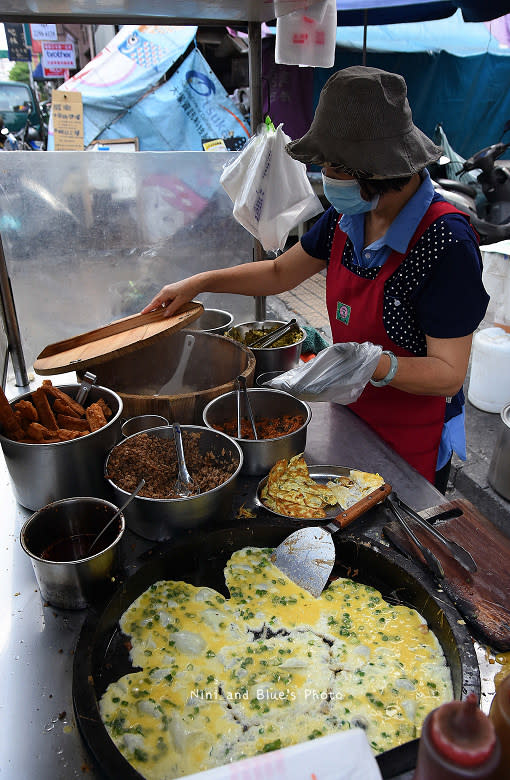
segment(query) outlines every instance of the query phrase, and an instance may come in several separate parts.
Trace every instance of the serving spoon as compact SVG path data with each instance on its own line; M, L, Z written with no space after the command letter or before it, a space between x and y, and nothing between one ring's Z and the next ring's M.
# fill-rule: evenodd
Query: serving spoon
M174 438L175 442L178 467L178 474L174 486L174 490L182 497L186 498L199 491L194 482L187 469L182 440L182 431L179 423L173 423Z
M145 480L142 478L141 480L125 502L114 514L108 522L92 542L88 550L86 555L89 556L92 549L96 544L101 537L112 524L120 515L136 496L138 494L145 484Z

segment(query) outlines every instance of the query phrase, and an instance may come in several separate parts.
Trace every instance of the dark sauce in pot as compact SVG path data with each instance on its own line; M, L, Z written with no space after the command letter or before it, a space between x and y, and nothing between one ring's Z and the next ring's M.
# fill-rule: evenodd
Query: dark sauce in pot
M40 555L41 559L55 562L67 562L79 560L88 557L88 551L93 541L97 534L86 533L88 534L76 534L72 536L57 540L47 547ZM105 538L101 538L92 550L92 556L105 548ZM108 536L105 533L104 537Z

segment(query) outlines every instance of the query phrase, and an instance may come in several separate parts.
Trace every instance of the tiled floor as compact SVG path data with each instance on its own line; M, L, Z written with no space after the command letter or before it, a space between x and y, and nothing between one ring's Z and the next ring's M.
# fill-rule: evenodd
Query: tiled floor
M326 307L325 295L326 283L326 273L325 271L310 278L294 289L278 296L279 300L291 311L295 313L301 321L318 330L331 341L331 332Z

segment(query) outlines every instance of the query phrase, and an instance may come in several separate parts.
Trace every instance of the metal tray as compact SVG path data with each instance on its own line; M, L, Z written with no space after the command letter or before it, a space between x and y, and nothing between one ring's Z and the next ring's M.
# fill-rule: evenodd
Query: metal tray
M153 548L135 573L128 577L107 604L90 611L83 625L75 651L73 669L73 701L77 723L86 744L105 776L113 780L141 780L141 775L125 760L108 735L99 715L99 700L109 684L132 670L125 638L119 627L119 619L128 606L151 584L161 579L174 579L214 588L227 596L223 570L227 560L234 551L246 546L276 547L295 527L291 523L276 523L218 529L210 532L195 532L175 541ZM471 637L459 614L444 593L438 594L433 583L420 568L392 549L359 534L355 537L346 534L335 538L336 561L332 576L346 576L376 587L390 602L408 604L418 610L438 637L451 671L455 698L459 699L471 692L480 697L480 678L478 664ZM418 745L416 739L376 756L383 779L393 778L415 767Z
M265 511L276 517L291 521L302 523L306 522L317 524L326 523L340 514L343 508L339 504L330 506L325 508L325 518L307 518L285 515L270 508L266 505L261 497L262 490L267 483L269 474L258 483L256 494L256 500L258 504L263 507ZM320 484L325 484L329 481L341 476L349 476L352 467L337 465L308 465L309 476ZM352 518L356 517L355 510L356 504L353 504L351 508L354 513ZM364 510L360 508L360 516Z

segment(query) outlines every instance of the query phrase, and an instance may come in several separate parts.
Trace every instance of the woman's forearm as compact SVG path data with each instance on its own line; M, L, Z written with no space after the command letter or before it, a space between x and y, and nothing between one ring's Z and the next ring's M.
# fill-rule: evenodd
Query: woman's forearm
M455 395L462 386L467 372L472 336L451 339L432 339L427 336L427 357L399 357L398 362L398 369L390 385L395 388L413 394L449 396ZM388 372L390 368L390 358L383 354L380 359L372 378L376 380L382 379Z

